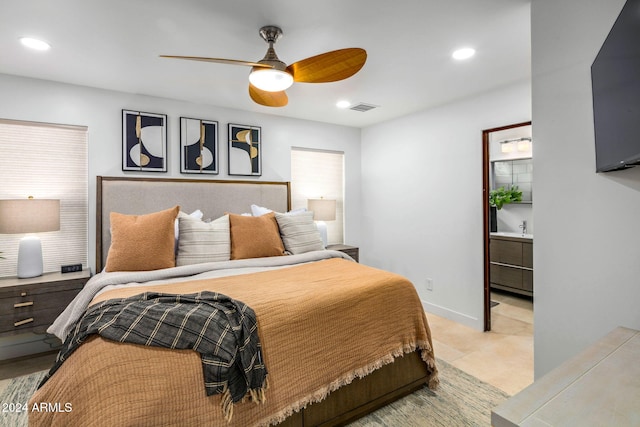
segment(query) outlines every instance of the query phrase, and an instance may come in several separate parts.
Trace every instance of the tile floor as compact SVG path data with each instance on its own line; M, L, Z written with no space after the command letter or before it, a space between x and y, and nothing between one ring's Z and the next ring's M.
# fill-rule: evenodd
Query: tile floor
M507 293L492 292L492 300L501 303L492 308L492 332L482 332L427 312L427 317L431 328L435 353L437 357L470 374L498 388L512 396L533 382L533 305L530 299L523 299Z

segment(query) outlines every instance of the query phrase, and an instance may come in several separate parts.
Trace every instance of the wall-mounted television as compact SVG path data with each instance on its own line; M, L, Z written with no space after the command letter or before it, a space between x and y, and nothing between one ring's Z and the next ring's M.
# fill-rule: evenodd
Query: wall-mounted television
M591 67L594 119L596 162L596 172L605 172L628 168L640 164L640 0L628 0L624 6L602 46Z

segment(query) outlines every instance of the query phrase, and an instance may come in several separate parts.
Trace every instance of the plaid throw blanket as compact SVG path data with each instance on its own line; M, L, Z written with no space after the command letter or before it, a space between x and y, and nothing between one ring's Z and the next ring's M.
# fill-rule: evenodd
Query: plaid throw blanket
M72 353L93 333L115 341L177 349L192 349L201 353L204 376L204 384L207 395L222 393L222 409L228 421L233 415L233 403L239 401L248 393L255 402L264 402L267 371L263 362L254 311L245 304L218 293L204 291L194 294L178 295L149 292L127 298L106 300L87 309L84 315L76 322L57 357L56 362L39 386L43 385Z

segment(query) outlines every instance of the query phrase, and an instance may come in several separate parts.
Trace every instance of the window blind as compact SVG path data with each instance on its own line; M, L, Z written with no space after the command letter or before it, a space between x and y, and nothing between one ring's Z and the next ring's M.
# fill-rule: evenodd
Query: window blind
M61 125L0 119L0 199L22 199L31 196L37 199L60 199L60 231L38 233L42 246L44 272L60 271L61 265L74 264L82 264L86 269L88 261L88 190L87 127ZM16 275L19 240L25 235L19 234L0 234L0 250L4 259L0 259L0 277Z
M344 152L317 150L293 147L291 151L291 196L293 209L307 207L307 200L321 198L336 200L336 221L326 221L327 226L328 244L344 243Z

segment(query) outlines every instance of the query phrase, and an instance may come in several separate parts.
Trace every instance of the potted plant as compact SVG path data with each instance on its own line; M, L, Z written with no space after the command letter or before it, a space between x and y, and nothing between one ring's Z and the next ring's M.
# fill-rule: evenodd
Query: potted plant
M489 194L490 216L490 232L497 232L497 210L500 210L506 204L522 201L522 191L518 190L518 186L512 185L509 190L504 187L500 187L497 189L491 190Z

